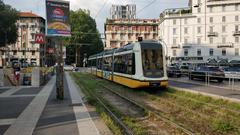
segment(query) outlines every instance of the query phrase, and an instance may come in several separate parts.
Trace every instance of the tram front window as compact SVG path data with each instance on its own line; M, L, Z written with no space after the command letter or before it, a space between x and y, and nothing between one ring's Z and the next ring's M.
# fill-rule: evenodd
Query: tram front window
M143 69L143 73L145 77L153 77L151 78L163 77L164 73L163 68L163 59L162 48L149 48L151 49L146 48L142 48L142 57Z

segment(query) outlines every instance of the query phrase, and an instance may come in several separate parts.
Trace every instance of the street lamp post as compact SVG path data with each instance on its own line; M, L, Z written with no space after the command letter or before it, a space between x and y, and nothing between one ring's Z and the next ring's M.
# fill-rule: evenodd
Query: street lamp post
M85 43L74 43L71 45L75 45L75 52L76 50L75 57L75 63L77 66L78 58L78 52L77 52L79 47L84 46L89 46L93 44Z
M7 50L8 61L5 61L5 64L6 62L9 67L10 65L10 49L7 45L7 39L8 41L7 35L7 31L5 31L5 42L6 52ZM8 30L9 30L9 29L8 28Z
M64 99L64 83L63 78L64 74L63 71L63 53L62 49L63 43L62 39L58 38L54 38L55 44L56 46L57 44L57 64L58 62L56 69L57 67L56 73L57 77L56 75L56 91L57 95L56 95L57 97L55 98L62 100Z

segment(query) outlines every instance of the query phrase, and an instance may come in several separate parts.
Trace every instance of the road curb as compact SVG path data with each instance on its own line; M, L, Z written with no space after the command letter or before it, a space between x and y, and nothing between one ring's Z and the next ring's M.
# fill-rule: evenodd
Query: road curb
M240 103L240 100L238 99L226 97L218 95L212 94L211 94L204 92L194 91L190 89L183 88L171 86L169 87L177 90L180 91L188 92L196 94L200 94L205 96L209 96L215 99L219 99L228 100L232 102L235 102Z
M195 82L185 81L177 80L173 79L169 79L170 81L179 82L191 84L195 85L206 86L205 84ZM237 90L235 87L234 89L226 87L223 87L211 85L206 85L209 87L218 88L230 90L234 91L240 91L240 90Z

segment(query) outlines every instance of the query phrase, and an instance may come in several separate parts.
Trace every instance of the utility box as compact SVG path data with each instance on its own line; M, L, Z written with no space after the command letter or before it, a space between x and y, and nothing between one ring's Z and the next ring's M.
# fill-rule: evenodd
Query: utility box
M0 86L4 86L4 73L2 67L0 70Z
M41 78L40 77L40 68L38 67L34 67L32 71L31 84L32 86L39 87L40 85Z

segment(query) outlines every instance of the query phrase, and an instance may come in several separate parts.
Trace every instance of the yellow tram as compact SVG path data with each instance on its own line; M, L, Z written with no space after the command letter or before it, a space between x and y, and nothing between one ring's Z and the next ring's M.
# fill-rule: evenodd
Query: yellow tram
M96 75L99 77L104 78L117 83L127 86L131 88L154 87L168 87L168 79L166 71L166 64L165 53L162 42L156 41L140 41L142 42L137 42L129 44L117 49L107 50L98 54L90 56L88 60L88 66L90 69L92 74Z

